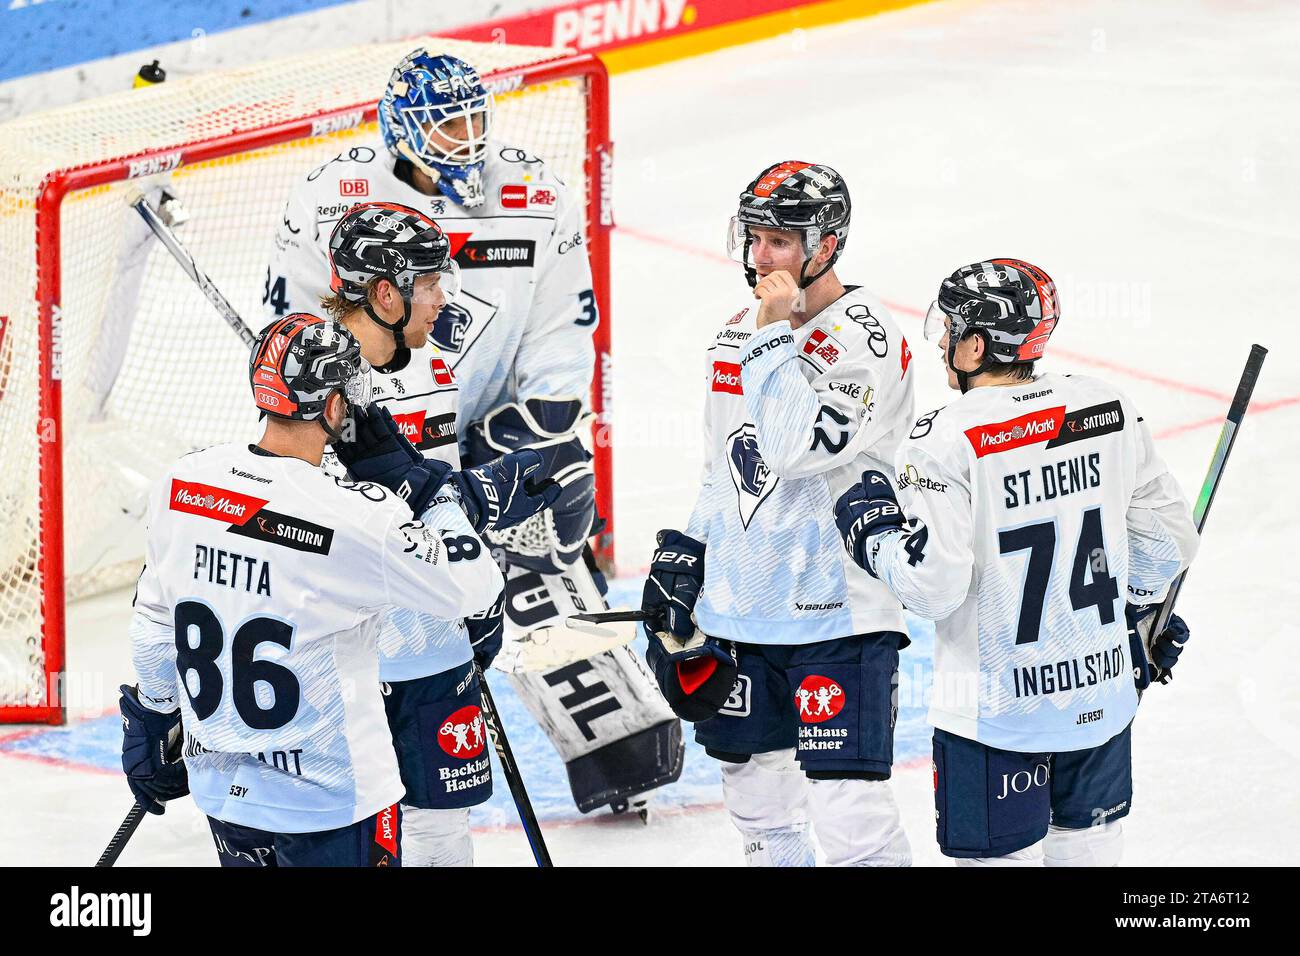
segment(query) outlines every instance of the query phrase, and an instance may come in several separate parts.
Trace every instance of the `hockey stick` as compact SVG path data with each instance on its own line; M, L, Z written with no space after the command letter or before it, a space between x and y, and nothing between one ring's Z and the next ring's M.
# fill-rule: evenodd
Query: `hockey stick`
M157 210L150 205L146 196L141 195L131 203L149 227L231 327L251 350L256 343L256 336L214 284L198 266L195 260ZM479 668L484 713L488 728L535 857L539 866L552 867L550 858L484 676ZM139 821L130 822L130 815L123 825L128 837Z
M1251 349L1218 439L1209 469L1193 509L1193 517L1199 534L1203 531L1210 509L1248 406L1267 351L1262 345L1254 344ZM1163 633L1173 612L1173 607L1187 574L1186 570L1172 582L1165 599L1158 610L1150 633L1157 636ZM1167 683L1171 676L1166 671L1156 677L1162 683Z
M250 350L256 344L256 336L206 274L200 270L195 260L158 211L150 205L146 195L141 194L131 204L166 248Z
M475 670L479 679L482 698L482 707L489 734L504 772L526 836L538 867L548 868L553 866L546 844L516 763L483 671L476 661Z
M97 868L113 866L123 851L127 843L144 817L146 812L144 808L137 801L132 807L101 855L95 866Z

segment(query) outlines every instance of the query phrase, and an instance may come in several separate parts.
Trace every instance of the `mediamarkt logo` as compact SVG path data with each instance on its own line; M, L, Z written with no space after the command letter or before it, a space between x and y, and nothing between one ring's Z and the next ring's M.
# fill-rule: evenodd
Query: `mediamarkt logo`
M719 392L725 392L739 395L743 393L740 365L721 361L715 361L713 366L712 391Z
M1005 422L979 426L964 431L974 450L978 459L987 455L1053 439L1059 434L1065 414L1063 405L1026 414Z
M190 482L172 479L170 510L178 511L210 518L242 526L267 504L267 500L196 482Z

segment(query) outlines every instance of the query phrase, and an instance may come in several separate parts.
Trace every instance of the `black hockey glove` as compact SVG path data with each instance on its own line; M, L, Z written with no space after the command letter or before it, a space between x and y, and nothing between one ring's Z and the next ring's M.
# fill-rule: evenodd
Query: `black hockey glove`
M683 641L689 639L696 631L693 611L704 582L705 544L677 531L666 529L657 534L658 547L653 556L649 574L643 589L642 610L647 616L647 630L653 634L671 636Z
M734 685L738 671L734 644L710 637L697 630L693 612L704 583L705 544L678 531L667 529L657 533L657 545L643 592L642 606L648 637L646 660L667 703L680 718L694 722L712 718L726 702Z
M706 720L715 716L726 703L736 682L738 671L735 647L731 642L707 636L697 629L688 641L680 641L668 634L649 633L646 660L667 703L680 718L692 722Z
M405 500L417 518L422 515L452 472L450 465L440 461L425 458L402 433L387 409L373 403L364 408L354 406L352 435L347 440L334 443L333 449L354 480L375 482L394 492Z
M899 506L893 486L888 477L878 471L868 470L863 472L861 481L851 487L838 498L835 507L835 519L846 549L856 564L875 577L875 571L868 559L872 536L904 527L905 519Z
M459 487L465 512L476 532L509 528L550 506L561 493L561 486L542 472L543 458L538 452L528 449L508 454L480 466L453 473L451 479Z
M1125 610L1135 682L1138 689L1143 690L1153 682L1167 683L1170 671L1178 661L1184 646L1189 639L1190 633L1185 621L1175 613L1171 615L1164 631L1153 638L1151 634L1160 605L1140 605L1126 604Z
M464 619L475 661L484 672L488 669L502 648L503 640L503 609L505 593L504 589L491 607Z
M161 713L147 709L140 703L137 687L121 684L119 706L123 721L122 764L130 788L137 802L150 813L163 815L166 801L186 796L189 792L186 766L181 759L182 737L180 708L168 713Z

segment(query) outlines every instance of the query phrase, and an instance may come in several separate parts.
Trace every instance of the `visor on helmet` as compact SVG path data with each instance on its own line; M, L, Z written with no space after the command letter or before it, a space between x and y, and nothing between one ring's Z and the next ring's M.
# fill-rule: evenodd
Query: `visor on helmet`
M938 342L948 330L948 324L951 319L936 300L930 305L924 320L923 331L924 338L928 341Z
M728 257L751 269L755 267L750 249L752 244L750 230L754 226L786 232L800 237L805 259L810 258L818 250L822 237L821 231L815 227L799 229L790 229L764 223L753 223L742 221L739 216L732 216L728 225L726 243Z
M344 395L350 406L365 407L372 401L372 366L362 357L353 373L345 381L343 387Z

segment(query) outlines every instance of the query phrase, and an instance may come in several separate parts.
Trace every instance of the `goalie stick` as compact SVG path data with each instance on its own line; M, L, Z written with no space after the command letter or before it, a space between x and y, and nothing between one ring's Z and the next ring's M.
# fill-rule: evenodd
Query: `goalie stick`
M256 336L212 281L203 271L160 213L149 204L147 196L142 193L130 203L160 241L209 300L227 323L251 350L256 342ZM514 760L484 674L479 668L482 707L489 734L495 746L510 790L538 865L548 867L552 865L518 768ZM105 852L106 857L117 843L117 850L106 865L118 856L137 826L144 811L137 805L129 814ZM131 813L138 813L133 822Z
M1193 517L1199 534L1203 531L1210 509L1248 406L1267 351L1262 345L1253 344L1218 439L1210 465L1193 509ZM1157 611L1151 634L1160 636L1166 628L1187 573L1186 569L1172 583L1165 599ZM1172 678L1168 672L1161 672L1156 677L1162 683L1167 683Z

